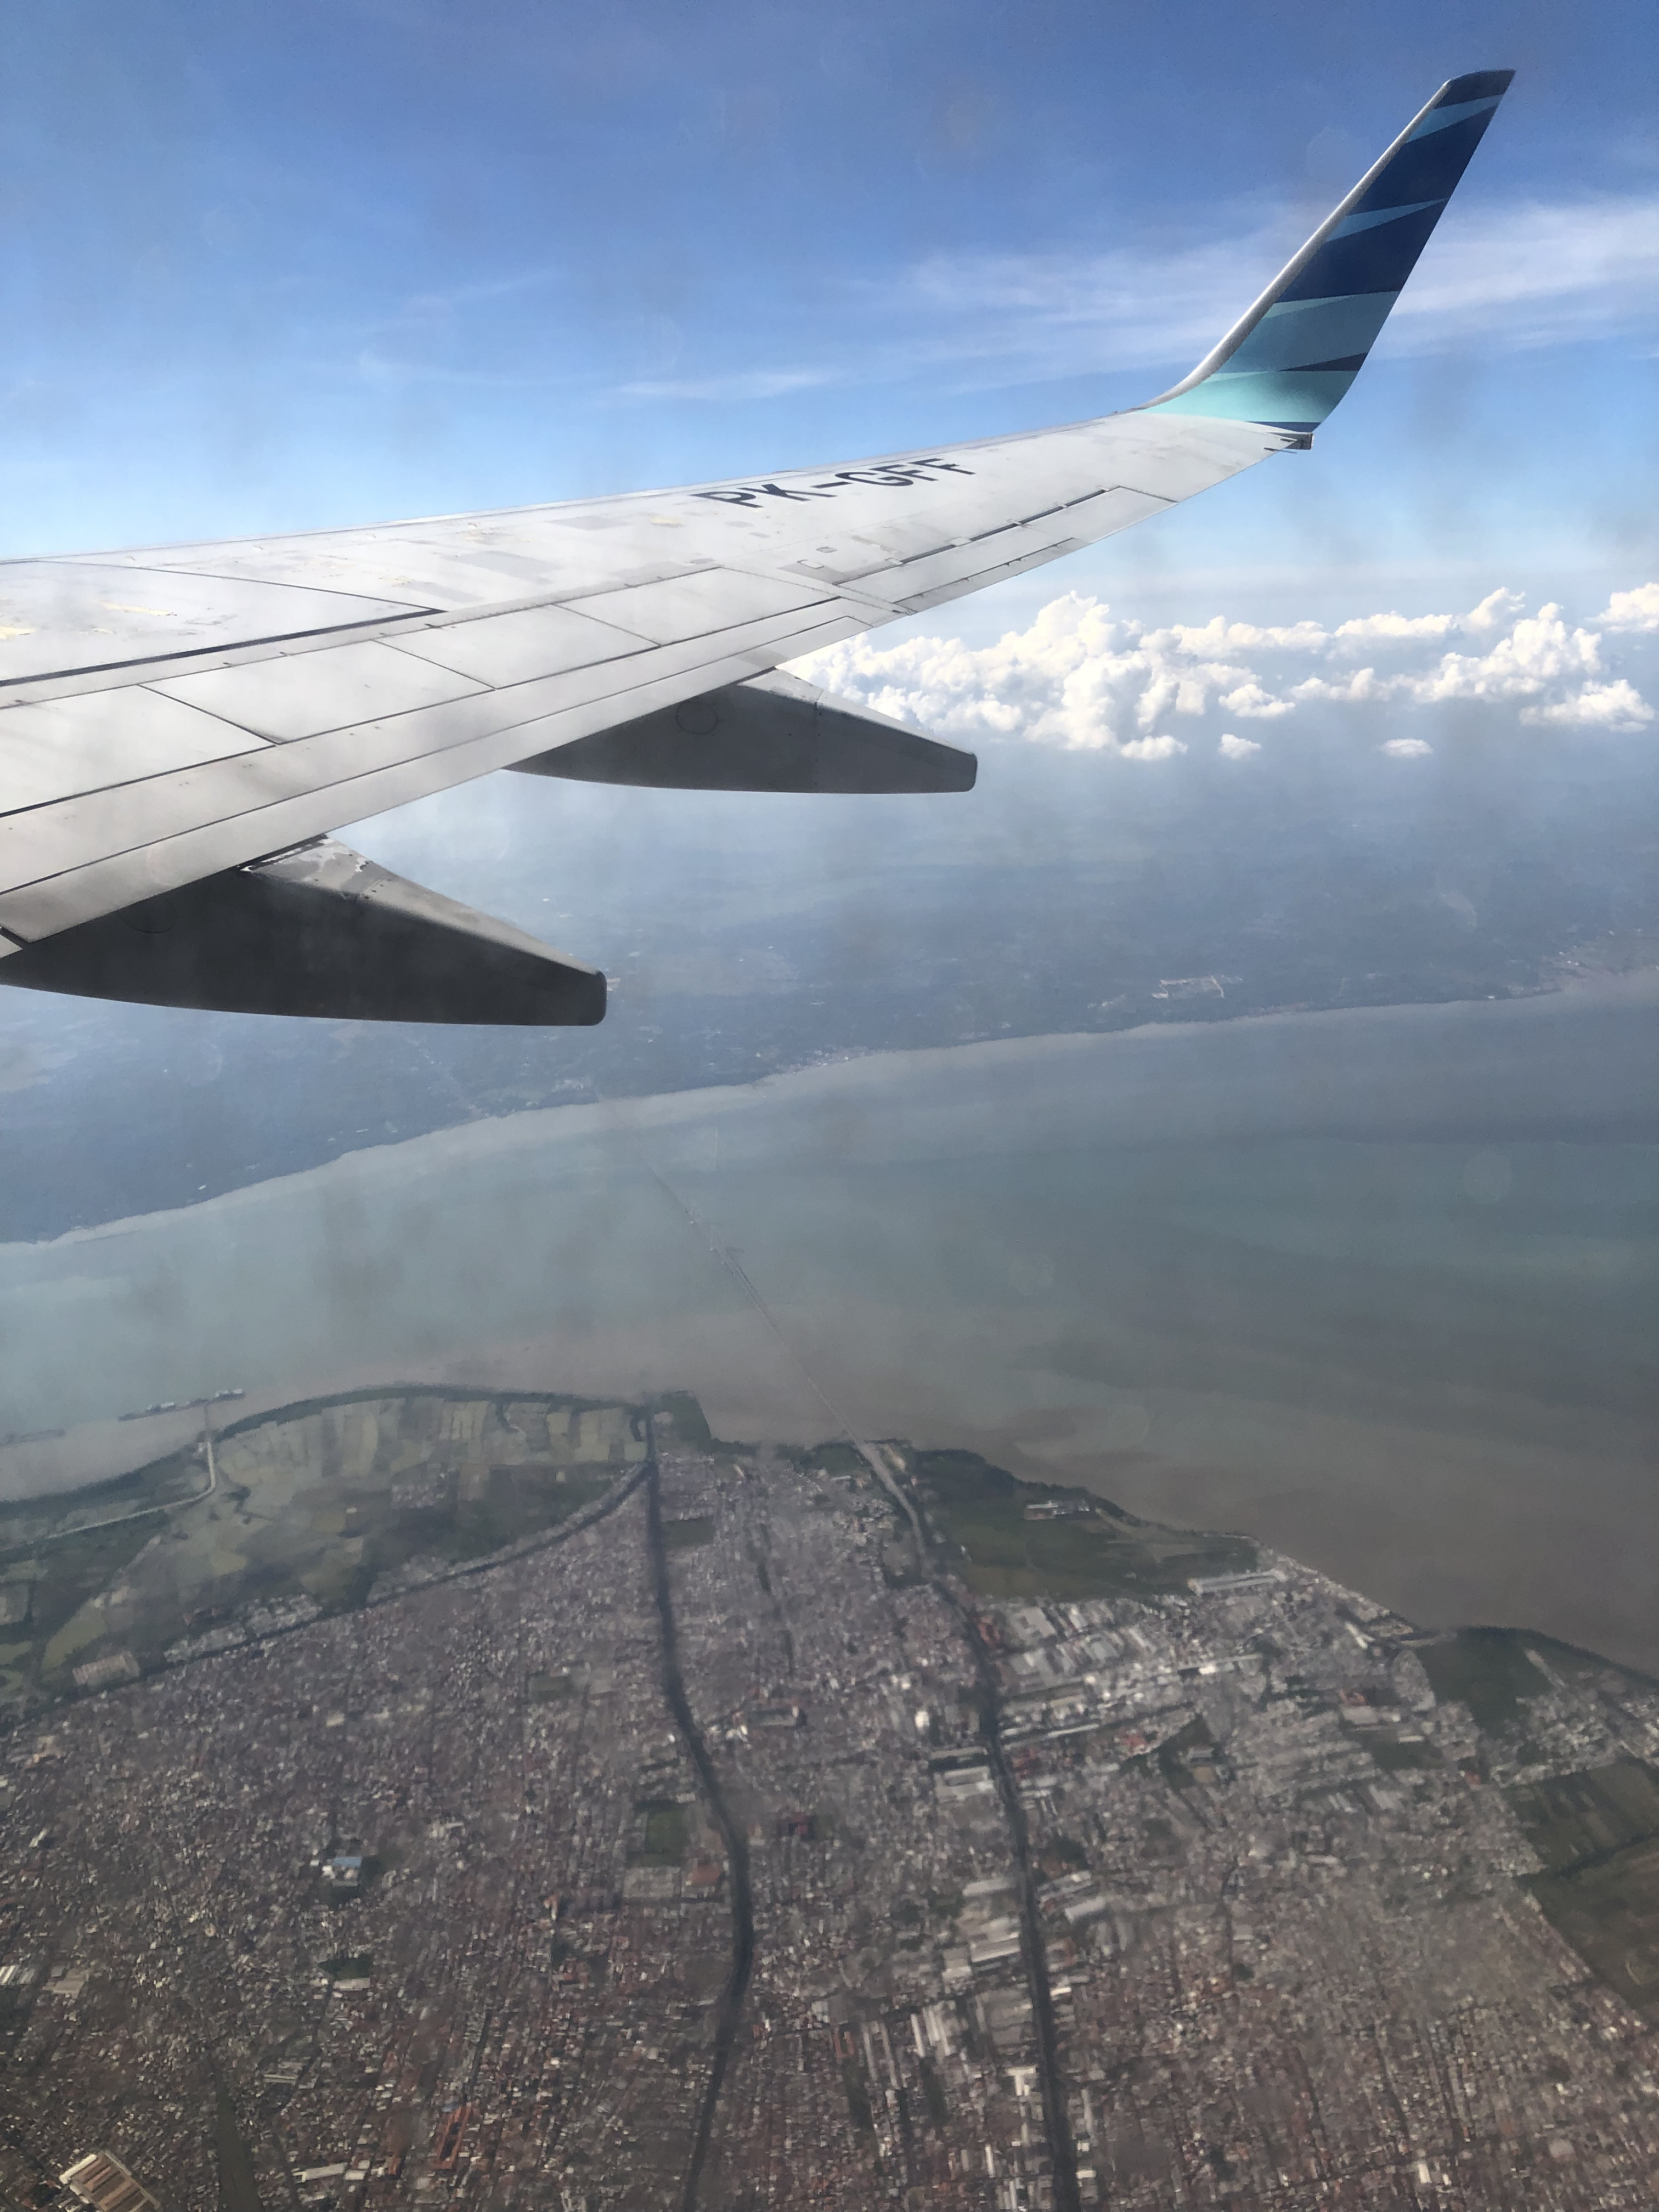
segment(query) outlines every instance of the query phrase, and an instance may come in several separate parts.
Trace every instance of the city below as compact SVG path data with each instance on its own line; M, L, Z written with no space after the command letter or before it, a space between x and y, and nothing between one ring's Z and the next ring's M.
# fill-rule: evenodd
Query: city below
M392 1389L250 1416L203 1401L201 1443L109 1485L0 1509L0 2203L16 2212L372 2212L398 2205L612 2212L728 2208L1411 2207L1562 2212L1651 2205L1659 2160L1659 1684L1547 1638L1488 1628L1430 1633L1248 1538L1158 1527L1084 1492L1018 1482L972 1454L848 1437L810 1449L720 1443L687 1395L644 1404Z

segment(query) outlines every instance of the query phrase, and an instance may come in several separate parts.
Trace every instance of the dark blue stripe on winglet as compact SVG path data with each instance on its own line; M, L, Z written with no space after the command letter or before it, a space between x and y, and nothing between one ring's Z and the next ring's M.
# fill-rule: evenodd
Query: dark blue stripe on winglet
M1437 106L1452 106L1480 99L1501 97L1512 82L1515 73L1511 69L1467 74L1449 81L1436 102Z
M1380 292L1399 292L1414 267L1441 214L1441 203L1345 238L1328 240L1315 255L1302 273L1279 295L1282 303Z
M1468 73L1445 84L1241 320L1185 380L1147 405L1152 410L1210 416L1304 433L1326 417L1343 397L1417 261L1511 81L1512 70Z
M1352 211L1359 213L1448 198L1462 177L1496 109L1487 109L1431 134L1416 138L1403 146Z

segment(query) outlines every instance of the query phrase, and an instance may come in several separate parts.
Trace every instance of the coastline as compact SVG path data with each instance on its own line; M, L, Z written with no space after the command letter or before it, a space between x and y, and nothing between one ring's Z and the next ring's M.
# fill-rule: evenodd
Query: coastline
M1086 1111L1091 1140L1108 1144L1180 1144L1271 1136L1543 1138L1565 1133L1659 1141L1659 969L1511 998L1249 1015L1221 1022L1158 1024L1106 1032L1076 1031L863 1054L731 1085L522 1110L343 1153L334 1159L168 1211L119 1217L33 1243L0 1243L0 1255L63 1250L131 1235L156 1224L212 1212L228 1217L286 1188L416 1164L454 1164L499 1149L532 1150L547 1142L695 1133L700 1123L720 1122L723 1150L766 1110L821 1108L839 1120L846 1155L879 1159L915 1155L845 1117L885 1103L881 1095L896 1079L952 1091L979 1085L978 1115L915 1132L974 1150L1002 1148L985 1119L1001 1108L1018 1108L1020 1143L1073 1140ZM1641 1057L1596 1089L1585 1085L1583 1065L1609 1025L1636 1022L1644 1033ZM1561 1065L1513 1082L1533 1041L1556 1030L1563 1038ZM1224 1064L1208 1076L1212 1090L1197 1094L1180 1079L1208 1057ZM1356 1064L1352 1045L1371 1046Z
M526 1113L377 1148L184 1208L0 1249L9 1349L6 1428L68 1433L0 1448L0 1496L67 1488L118 1474L200 1434L198 1410L118 1423L128 1407L240 1385L239 1418L302 1398L386 1384L557 1389L599 1395L690 1387L724 1436L807 1441L825 1432L823 1387L869 1432L974 1446L1017 1474L1085 1483L1158 1518L1251 1531L1429 1624L1509 1619L1614 1651L1637 1665L1659 1662L1650 1598L1659 1560L1651 1319L1659 1305L1650 1213L1659 1187L1659 975L1644 975L1526 1000L1291 1016L874 1054L728 1089ZM720 1255L732 1246L765 1305L757 1310Z

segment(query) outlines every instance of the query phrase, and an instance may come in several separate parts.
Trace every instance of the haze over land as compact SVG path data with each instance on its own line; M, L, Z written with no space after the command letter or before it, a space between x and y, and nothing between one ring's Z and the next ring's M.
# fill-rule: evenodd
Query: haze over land
M1652 1492L1659 986L1642 976L1504 1004L1381 1009L870 1058L749 1088L515 1117L381 1148L190 1208L6 1252L9 1428L56 1427L237 1382L263 1397L385 1380L448 1377L588 1390L693 1386L723 1434L811 1437L825 1425L822 1391L866 1431L972 1443L1025 1472L1063 1474L1163 1517L1251 1529L1425 1621L1512 1620L1652 1666L1658 1517ZM767 1325L722 1250L728 1246L783 1334Z
M1302 1008L1487 999L1659 960L1659 783L1651 770L1659 668L1659 586L1624 583L1564 609L1488 589L1455 611L1379 612L1362 601L1311 617L1307 593L1251 620L1187 595L1185 617L1152 623L1064 593L1029 616L1006 593L894 643L884 633L811 672L981 750L980 787L964 797L853 799L617 791L502 775L351 831L371 856L602 963L612 981L609 1017L596 1031L456 1030L221 1017L5 994L0 1064L9 1144L0 1224L15 1239L170 1206L424 1130L531 1107L731 1083L848 1054ZM997 643L968 642L1000 606L1018 620Z
M817 801L602 791L504 777L353 833L387 862L605 961L613 1011L594 1032L441 1031L217 1018L7 994L7 1430L111 1425L5 1456L12 1488L114 1471L143 1445L118 1412L237 1383L268 1407L313 1389L455 1377L608 1392L680 1383L703 1395L722 1434L804 1438L825 1428L822 1389L864 1431L975 1445L1023 1473L1062 1473L1164 1517L1252 1530L1426 1621L1511 1620L1654 1665L1656 1163L1659 782L1652 775L1650 592L1621 585L1559 618L1472 599L1473 615L1289 623L1130 629L1061 601L1002 643L877 641L832 679L982 746L981 787L962 799ZM1344 624L1390 696L1300 696L1315 666L1356 688ZM712 1247L729 1245L817 1383L814 1389ZM1126 755L1148 700L1186 750ZM1235 714L1216 688L1236 672L1289 712Z

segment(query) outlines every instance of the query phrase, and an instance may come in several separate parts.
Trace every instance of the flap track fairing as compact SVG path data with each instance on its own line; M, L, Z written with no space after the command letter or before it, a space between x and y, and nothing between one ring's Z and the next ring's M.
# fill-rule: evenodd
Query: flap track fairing
M933 793L971 790L977 773L975 755L925 736L854 701L828 694L780 671L704 694L517 763L519 772L606 783L690 790L867 794Z

